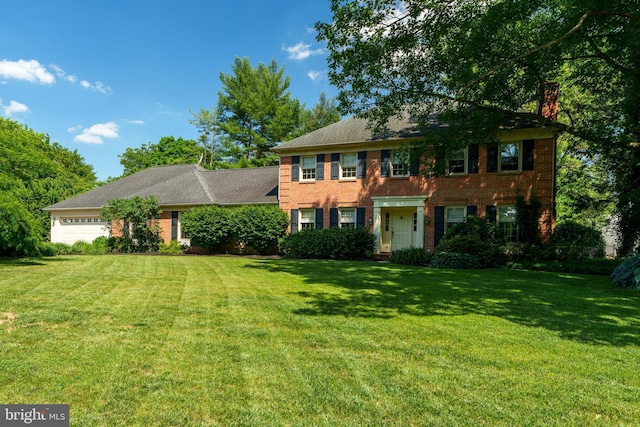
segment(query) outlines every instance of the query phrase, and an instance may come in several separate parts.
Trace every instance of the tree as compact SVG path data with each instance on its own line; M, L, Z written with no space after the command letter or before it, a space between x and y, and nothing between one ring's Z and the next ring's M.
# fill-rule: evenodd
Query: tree
M640 240L640 134L640 9L636 0L536 0L490 1L460 0L455 2L440 0L364 0L359 2L332 0L333 23L317 23L318 39L328 41L330 81L340 89L338 99L343 113L353 113L370 119L380 131L389 118L407 110L425 127L434 113L450 125L432 134L421 146L426 150L443 145L455 149L473 142L491 141L499 128L509 122L549 126L588 143L589 152L598 155L612 173L617 196L617 211L622 224L622 253L629 253ZM557 86L547 82L560 84L559 111L549 111L548 98L556 95Z
M199 163L210 169L215 169L215 165L217 160L216 154L219 150L216 150L216 141L220 132L218 121L220 115L218 111L214 109L209 110L202 108L197 113L191 112L194 118L189 120L190 124L194 125L200 133L199 142L203 146L202 159Z
M202 154L202 152L195 140L186 140L182 138L175 139L172 135L167 137L162 137L157 144L144 144L138 148L127 148L124 153L118 156L124 169L123 176L127 176L150 167L163 165L182 164L196 164Z
M157 199L153 196L145 198L135 196L130 199L117 199L111 200L101 210L101 218L105 221L112 236L118 240L116 245L118 251L127 252L146 252L157 251L161 241L160 234L161 230L158 223L161 212Z
M299 131L295 134L298 136L306 134L341 120L341 115L337 104L335 98L328 99L325 93L321 93L318 103L313 106L310 110L304 110L302 114L301 125Z
M39 236L41 240L46 238L50 227L49 214L42 208L94 188L96 179L92 166L85 163L83 158L75 150L71 151L50 140L47 134L39 133L14 121L0 117L0 194L6 196L2 201L4 218L12 218L13 224L5 226L25 227L18 234L4 233L3 238L12 235L16 240L2 242L2 246L13 248L15 254L31 255L34 251L19 249L32 247L32 232Z
M218 94L218 107L219 116L217 121L221 134L221 144L226 156L233 162L240 162L245 165L258 166L276 164L277 157L269 150L281 142L288 140L299 124L302 107L299 101L291 96L289 91L290 77L284 77L284 69L279 67L274 60L267 65L261 63L255 68L251 66L248 58L236 58L232 68L233 74L220 73L222 89Z

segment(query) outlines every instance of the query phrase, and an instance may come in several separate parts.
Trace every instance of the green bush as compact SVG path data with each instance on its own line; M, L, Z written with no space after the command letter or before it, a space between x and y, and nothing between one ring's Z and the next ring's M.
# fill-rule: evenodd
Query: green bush
M184 253L184 248L177 240L172 240L168 245L162 242L159 244L158 253L168 255L178 255Z
M570 259L578 259L587 257L592 258L601 258L605 256L605 242L601 232L591 227L585 226L574 221L567 221L558 224L554 233L552 241L552 246L555 252L556 257L561 260Z
M481 264L477 257L473 255L465 253L438 252L430 259L429 267L433 268L450 269L472 269L481 268Z
M268 205L266 206L245 206L233 211L232 217L233 237L242 245L252 248L261 254L276 253L278 239L285 234L289 222L288 215L277 206Z
M328 229L310 230L303 230L288 235L281 240L279 251L288 258L301 259L355 259L366 258L372 254L375 236L366 229L361 227L353 228L343 228L333 227Z
M632 289L635 290L640 290L640 254L628 259L627 259L617 266L610 276L612 283L619 287Z
M541 259L537 260L533 259L524 260L519 262L515 261L508 262L506 266L513 269L521 269L541 271L554 272L598 275L609 276L614 270L619 261L609 259L599 258L587 258L580 260L557 260Z
M7 194L0 194L0 256L38 256L41 245L41 227L30 211L26 209L22 203L17 199Z
M199 246L214 251L231 240L233 233L233 223L231 210L217 206L204 206L192 209L182 215L181 222L182 229L190 238L192 246Z
M447 253L466 254L472 255L480 264L481 268L496 267L502 265L507 261L502 246L503 242L499 237L497 231L496 226L487 219L469 216L463 222L455 225L449 229L439 243L436 249L437 253L443 252Z
M391 263L406 265L428 265L430 260L430 256L421 248L416 248L412 247L412 248L403 249L399 250L394 250L391 255L390 260Z

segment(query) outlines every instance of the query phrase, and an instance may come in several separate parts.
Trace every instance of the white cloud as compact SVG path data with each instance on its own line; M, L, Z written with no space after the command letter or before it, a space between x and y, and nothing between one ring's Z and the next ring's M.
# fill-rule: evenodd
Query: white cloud
M67 132L74 133L72 132L76 132L82 129L82 126L80 125L76 125L78 126L69 127L67 130Z
M85 80L81 80L83 81L80 81L80 85L85 88L88 89L101 93L106 94L112 93L112 89L108 86L106 86L101 82L96 82L95 84L91 84L91 83Z
M133 120L125 119L125 122L132 124L136 124L140 125L145 124L145 122L141 120Z
M287 47L282 48L289 53L289 59L300 60L306 59L311 56L316 55L320 55L324 53L323 49L310 50L311 45L301 42L293 46Z
M71 83L75 83L78 79L75 75L67 75L64 70L60 67L54 64L52 64L48 67L50 68L55 72L57 76Z
M21 60L16 61L0 60L0 74L3 78L12 79L25 80L33 83L37 82L41 84L51 84L55 82L55 76L52 74L36 60Z
M28 106L19 102L15 101L14 100L10 101L9 105L4 106L0 99L0 108L3 112L4 116L9 117L16 113L21 113L29 111Z
M307 72L307 76L314 82L317 82L325 78L325 72L317 71L312 71L314 70Z
M101 124L96 124L88 128L85 128L81 134L74 137L74 141L90 144L100 144L104 143L103 138L118 138L119 136L118 132L119 128L115 122L109 122Z

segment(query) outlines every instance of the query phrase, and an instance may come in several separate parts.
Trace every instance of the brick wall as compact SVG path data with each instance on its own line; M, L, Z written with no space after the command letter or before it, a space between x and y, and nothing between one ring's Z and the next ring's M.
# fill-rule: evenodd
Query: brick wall
M324 180L311 182L291 181L292 156L282 156L280 162L280 207L289 214L291 209L324 208L324 225L329 226L329 207L366 207L366 220L373 217L373 204L372 197L387 196L411 196L426 195L425 212L428 222L425 226L425 248L433 247L434 235L434 212L437 205L477 205L477 214L482 217L486 215L486 205L514 205L518 195L524 196L526 201L534 194L542 204L540 222L543 240L548 238L554 226L554 191L555 143L554 139L537 139L535 144L534 171L487 173L487 148L481 144L479 151L479 173L457 176L442 177L427 179L422 175L407 177L381 177L381 154L380 150L367 152L366 179L348 180L330 180L330 161L324 161Z

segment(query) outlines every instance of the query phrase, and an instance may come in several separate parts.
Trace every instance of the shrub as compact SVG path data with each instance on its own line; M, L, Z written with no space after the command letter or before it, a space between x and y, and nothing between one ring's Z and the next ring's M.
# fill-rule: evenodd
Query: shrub
M440 252L472 255L475 259L479 261L481 267L494 267L502 265L506 262L504 251L501 246L503 242L499 237L497 231L496 226L487 219L472 216L468 216L464 222L457 224L449 229L437 246L436 251Z
M278 207L268 205L266 206L245 206L233 211L232 218L233 236L241 245L245 245L256 250L259 254L275 253L278 239L284 235L289 222L287 214Z
M624 261L616 267L610 277L612 281L612 283L619 287L632 289L635 290L640 290L640 254L635 256Z
M231 210L217 206L204 206L192 209L182 215L181 223L183 231L190 237L192 246L198 246L209 249L215 250L226 243L231 239L233 231L233 223Z
M586 257L595 258L600 258L605 256L605 243L601 232L591 227L585 226L573 221L566 221L557 225L553 238L553 248L558 259L578 259Z
M397 250L393 251L390 258L390 262L397 264L408 265L425 265L425 266L429 264L430 256L421 248L416 248L412 247L412 248Z
M299 259L355 259L364 258L371 254L376 237L363 227L351 228L343 228L333 227L328 229L310 230L303 230L299 232L290 234L281 240L279 249L282 254L290 258Z
M168 245L162 242L159 244L158 253L162 254L171 255L178 255L183 253L184 249L182 245L176 240L172 240Z
M124 237L120 240L119 251L126 252L152 252L158 250L158 244L163 240L159 237L161 230L157 221L160 217L161 211L157 200L154 195L144 198L136 195L130 199L121 199L109 200L108 205L101 208L101 217L107 224L107 228Z
M481 264L478 259L478 258L470 254L464 253L442 252L438 252L430 259L429 267L433 268L452 269L472 269L481 268Z

